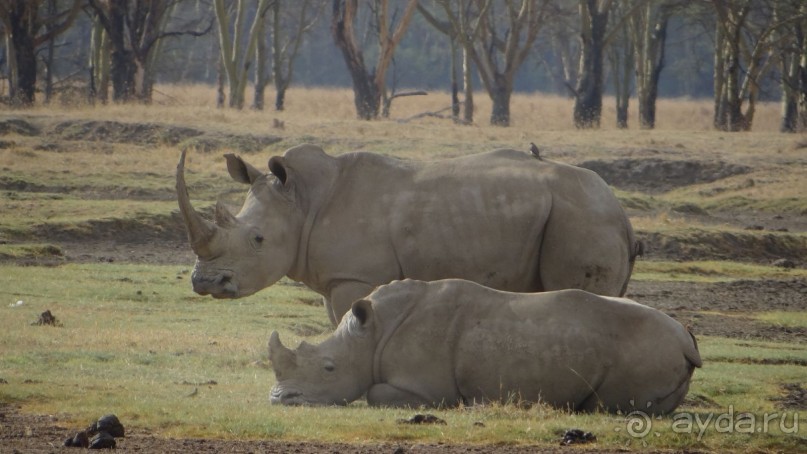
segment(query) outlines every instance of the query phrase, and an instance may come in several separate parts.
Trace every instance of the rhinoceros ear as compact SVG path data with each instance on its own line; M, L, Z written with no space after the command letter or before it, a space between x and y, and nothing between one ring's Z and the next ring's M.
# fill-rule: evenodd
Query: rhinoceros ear
M373 322L373 312L372 303L368 300L362 299L354 302L352 306L351 311L356 320L360 325L364 329L368 328Z
M288 174L286 166L283 158L279 156L276 156L269 159L268 165L270 172L277 177L280 182L284 185L286 184L288 178Z
M244 161L243 161L241 157L233 154L225 154L224 156L226 160L229 174L235 181L246 184L251 184L263 174L256 168Z

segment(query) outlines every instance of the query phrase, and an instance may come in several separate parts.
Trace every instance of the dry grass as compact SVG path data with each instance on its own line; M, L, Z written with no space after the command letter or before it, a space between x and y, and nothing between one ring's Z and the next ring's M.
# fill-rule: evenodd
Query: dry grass
M295 141L318 140L334 144L338 151L371 146L375 143L406 139L403 146L388 145L389 151L398 153L427 145L432 153L448 153L460 143L482 150L495 146L525 147L531 142L550 147L582 146L612 148L650 147L707 150L718 152L722 149L741 150L793 150L793 137L777 133L779 110L775 103L759 104L754 133L728 134L711 130L711 102L707 100L665 99L658 103L658 127L652 131L638 131L633 111L630 131L618 130L615 125L614 100L606 97L601 129L594 131L577 131L572 124L572 100L560 96L516 93L512 98L512 126L507 129L488 125L491 103L485 93L480 92L475 95L475 124L469 127L460 127L445 119L423 118L404 123L398 121L420 113L442 110L449 106L449 93L435 91L426 96L399 98L394 101L390 120L367 122L356 119L352 91L348 89L314 88L292 88L288 93L286 110L282 112L222 109L215 108L215 87L203 85L164 85L158 87L154 106L132 105L112 105L94 108L84 105L40 107L33 112L105 120L119 119L132 122L162 122L225 130L235 133L269 134L281 132L271 126L275 118L286 123L281 135Z

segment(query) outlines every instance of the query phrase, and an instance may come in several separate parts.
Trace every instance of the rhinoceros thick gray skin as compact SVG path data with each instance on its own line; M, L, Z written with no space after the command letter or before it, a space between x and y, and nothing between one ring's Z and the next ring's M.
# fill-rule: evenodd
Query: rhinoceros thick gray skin
M244 297L272 284L285 275L304 284L325 297L326 308L335 326L354 301L367 295L378 285L405 278L428 280L463 278L500 290L528 292L578 288L600 294L617 296L625 293L637 250L631 226L615 195L599 176L589 170L536 158L525 151L503 150L433 162L404 161L375 154L360 152L331 157L314 145L301 145L269 160L269 173L264 173L234 155L226 155L228 171L234 180L251 186L241 211L234 217L220 204L216 206L215 223L203 219L192 207L184 181L184 151L177 169L177 188L179 203L197 259L192 279L195 292L222 298Z
M276 404L334 405L348 403L366 394L368 403L375 406L445 406L515 400L528 403L540 402L571 410L641 411L662 414L673 411L686 396L693 370L702 364L695 340L681 324L658 310L622 298L598 296L578 289L528 294L497 291L468 281L454 279L429 282L406 280L379 287L368 298L355 302L330 338L315 346L304 342L294 351L283 346L276 331L270 336L269 351L278 382L271 391L271 401Z

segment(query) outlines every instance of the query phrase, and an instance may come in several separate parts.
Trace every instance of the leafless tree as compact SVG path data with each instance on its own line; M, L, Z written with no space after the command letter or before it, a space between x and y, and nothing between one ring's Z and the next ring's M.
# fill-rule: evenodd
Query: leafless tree
M407 0L398 24L394 26L388 0L374 0L366 2L372 9L377 29L378 54L375 65L369 69L365 64L364 53L356 37L356 21L360 3L356 0L333 0L331 29L336 45L341 51L351 76L353 84L354 101L358 117L367 120L378 118L380 111L382 95L386 86L386 73L392 60L395 49L402 38L410 22L417 5L417 0Z
M93 16L89 55L89 69L90 75L89 88L89 100L92 104L98 101L105 104L109 98L110 64L110 53L111 53L109 36L96 15Z
M272 80L276 91L275 102L275 110L282 111L285 107L285 97L293 77L294 64L299 54L300 48L306 35L317 22L326 4L324 0L307 0L284 3L280 0L275 0L268 11L271 28L271 78L266 70L266 41L260 36L256 53L255 95L252 107L262 111L264 102L264 88Z
M256 54L258 43L261 39L267 14L272 2L268 0L258 0L251 26L247 29L246 20L250 2L243 0L236 0L229 9L224 0L214 0L214 7L219 39L221 55L221 62L229 89L229 107L240 109L244 108L247 76Z
M10 98L13 105L24 107L34 104L37 75L37 66L36 51L38 47L62 33L70 27L80 11L82 4L81 0L72 0L62 9L53 4L54 8L49 8L45 0L0 0L0 21L2 21L5 38L10 80Z
M418 10L421 14L434 28L448 37L451 51L450 73L451 97L451 105L452 117L458 122L461 104L459 98L459 79L462 78L464 95L462 124L472 124L474 107L473 98L472 62L468 53L463 45L459 41L458 32L449 21L438 19L425 4L421 1L418 5ZM461 0L450 6L456 9L458 18L463 13ZM461 47L461 57L458 56L459 51ZM461 65L457 65L459 59Z
M162 40L167 37L185 35L201 36L210 30L212 23L202 30L197 30L201 18L192 21L175 30L168 30L167 25L172 12L180 0L88 0L90 6L108 36L110 48L110 74L113 90L113 100L117 102L126 102L136 98L150 103L152 92L155 60Z
M459 3L455 5L449 0L439 0L443 13L451 27L451 33L458 38L459 42L476 67L487 92L493 103L490 121L493 125L510 126L510 100L516 73L526 59L549 12L550 0L506 0L502 2L495 2L488 0L479 0ZM425 17L432 14L422 8ZM433 24L439 20L430 19Z
M616 123L618 128L623 129L628 128L629 104L634 76L634 54L633 43L627 26L621 26L614 33L614 37L607 47L607 54L611 70L616 102ZM616 12L621 13L623 8L630 6L627 1L615 4Z
M667 36L667 26L672 13L673 6L670 2L637 0L641 3L634 8L629 15L628 24L634 49L636 85L640 129L654 129L656 120L656 104L660 75L665 63L665 47Z
M782 5L779 1L725 0L711 0L716 16L715 61L715 103L714 124L717 129L729 131L746 131L751 129L753 122L760 89L760 80L777 59L777 50L780 46L777 37L786 26L802 21L804 17L797 13L787 18L777 18L775 13L777 5Z
M799 0L784 0L777 2L774 6L774 22L784 24L777 30L776 39L781 71L782 103L782 119L780 128L782 132L798 132L807 130L807 4Z
M613 0L580 0L579 4L580 30L580 48L577 83L575 87L575 100L573 116L574 124L577 128L598 128L601 121L604 69L604 54L606 33L610 13Z

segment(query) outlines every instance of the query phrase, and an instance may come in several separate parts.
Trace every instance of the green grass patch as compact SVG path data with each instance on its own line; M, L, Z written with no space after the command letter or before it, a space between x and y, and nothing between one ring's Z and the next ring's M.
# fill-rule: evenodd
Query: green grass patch
M58 258L63 256L63 252L60 247L50 244L36 244L31 243L23 245L5 244L0 244L0 259L16 259L29 258L33 259L44 258Z
M796 328L807 328L807 313L803 312L770 311L772 312L766 312L756 315L756 318L760 320L773 325Z
M790 418L783 431L776 421L765 433L717 432L713 423L701 434L696 424L688 428L674 415L651 420L652 429L639 438L628 433L631 420L624 415L576 414L540 406L503 405L428 411L447 421L447 425L415 426L398 424L397 420L410 417L416 410L374 409L359 401L345 408L292 408L269 405L268 393L275 380L265 347L271 331L277 329L290 346L302 341L319 342L333 330L315 293L286 280L255 295L239 300L216 300L191 293L188 267L108 264L69 264L51 268L0 266L0 315L4 327L0 334L0 377L8 383L0 386L0 402L18 402L26 413L58 414L67 426L79 428L103 414L116 413L127 427L147 429L162 436L300 440L357 443L400 441L412 443L531 444L554 447L565 429L580 428L598 435L597 448L712 449L794 450L806 431L789 434ZM779 384L804 381L806 367L792 364L764 365L757 361L807 357L804 344L745 341L706 337L699 340L705 366L695 372L690 395L699 398L681 407L678 418L703 418L731 412L736 416L747 411L759 418L778 410L772 398L780 395ZM30 325L45 310L50 310L63 325L59 327ZM23 305L8 307L20 299Z
M804 197L784 197L769 199L756 199L744 196L731 196L705 202L701 206L708 211L712 210L719 211L754 211L778 214L783 213L789 213L801 215L807 214L807 202Z
M67 231L74 230L80 232L89 228L92 223L100 223L115 220L129 220L147 219L157 216L167 216L178 208L175 201L128 201L124 203L114 200L86 200L69 195L55 194L47 197L42 194L22 193L17 197L11 197L7 194L0 196L0 209L26 214L25 216L7 217L0 218L0 232L7 232L25 236L36 228L54 228Z
M632 276L632 280L649 281L675 281L698 282L724 282L742 279L780 279L807 278L807 269L787 269L779 267L727 261L691 261L681 262L644 260L640 259L636 263Z
M728 363L761 364L767 363L784 365L798 363L807 363L807 344L770 342L720 338L705 336L698 338L701 354L705 363L712 363L721 362ZM795 313L800 315L803 313Z

